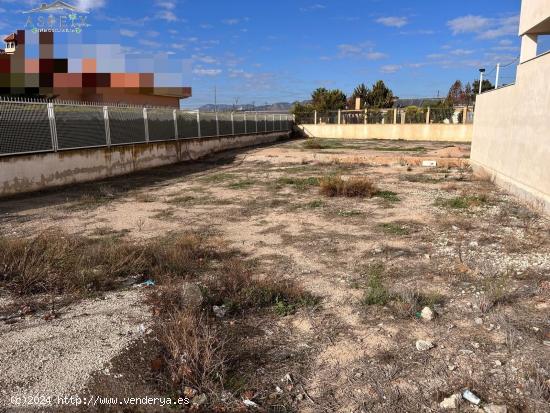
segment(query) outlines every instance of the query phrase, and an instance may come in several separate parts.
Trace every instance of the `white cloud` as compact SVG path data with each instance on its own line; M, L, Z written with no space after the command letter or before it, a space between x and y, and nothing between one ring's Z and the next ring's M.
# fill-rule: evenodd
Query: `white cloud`
M156 14L156 18L170 22L174 22L178 21L178 18L175 14L175 13L169 10L161 10Z
M156 49L161 46L160 45L158 42L157 42L146 39L142 39L138 42L142 45L151 48Z
M220 69L209 69L201 68L197 68L193 70L193 74L200 76L207 76L211 77L220 75L223 71Z
M218 60L211 56L205 55L192 55L192 59L195 61L207 64L218 64Z
M408 18L404 17L390 16L388 17L383 17L376 20L376 22L389 27L395 27L399 28L404 26L408 24Z
M485 18L481 16L468 15L454 19L448 22L447 25L451 30L454 35L462 33L467 33L478 32L488 27L490 23L489 19Z
M325 9L326 7L325 5L317 3L309 6L303 7L299 9L301 12L305 12L321 10Z
M455 49L450 52L450 54L457 56L464 56L469 55L474 53L474 51L473 50L459 49Z
M245 71L241 69L230 69L229 72L229 77L232 78L238 78L251 79L255 76L253 74Z
M134 31L126 29L120 29L120 34L123 36L127 37L131 37L131 38L135 37L138 33L137 31Z
M499 37L517 35L519 28L519 16L512 16L506 18L498 19L495 25L496 27L490 29L480 34L479 39L494 39Z
M76 7L79 9L87 11L101 8L105 6L106 2L105 0L78 0L76 3Z
M519 23L519 16L517 15L499 18L487 18L482 16L468 15L451 20L447 22L447 26L450 28L453 35L472 33L477 35L478 39L495 39L495 38L517 34Z
M154 15L158 19L164 20L168 22L175 22L179 20L174 11L176 8L177 4L176 0L157 0L154 5L160 10Z
M385 65L380 68L380 71L385 74L392 74L397 72L403 67L400 65Z
M176 6L175 1L157 1L156 4L157 6L168 10L172 10L176 8Z
M363 58L369 60L379 60L383 59L387 57L385 53L375 51L371 42L363 42L365 43L353 44L342 44L338 45L339 52L338 57L343 58Z
M379 52L369 52L364 56L369 60L380 60L386 58L387 56L386 54Z
M247 17L243 17L245 18L230 18L222 20L222 23L228 25L232 26L237 25L244 22L248 22L250 19Z

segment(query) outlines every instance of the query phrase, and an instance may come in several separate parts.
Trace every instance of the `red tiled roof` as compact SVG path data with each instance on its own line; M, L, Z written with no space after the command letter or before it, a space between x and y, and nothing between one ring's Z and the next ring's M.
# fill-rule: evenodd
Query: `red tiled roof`
M17 41L17 38L16 33L13 33L11 34L4 39L5 42L8 42Z

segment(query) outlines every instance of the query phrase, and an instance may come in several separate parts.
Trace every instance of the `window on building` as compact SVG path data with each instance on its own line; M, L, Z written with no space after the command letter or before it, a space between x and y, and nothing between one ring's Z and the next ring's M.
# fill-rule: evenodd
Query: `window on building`
M546 53L550 51L550 35L539 35L538 40L537 56Z

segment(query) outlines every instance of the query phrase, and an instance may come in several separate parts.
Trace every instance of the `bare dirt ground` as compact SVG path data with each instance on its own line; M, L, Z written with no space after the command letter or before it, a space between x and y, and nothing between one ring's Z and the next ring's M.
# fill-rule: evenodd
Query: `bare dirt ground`
M295 280L321 299L320 305L283 316L255 314L226 322L240 331L237 346L251 356L242 360L229 388L237 399L252 399L268 412L440 412L445 399L468 388L483 400L479 408L465 400L456 405L460 411L550 412L550 221L486 181L475 179L468 167L469 146L440 143L324 140L321 144L299 140L261 148L224 153L190 165L179 165L121 178L0 201L0 236L29 237L52 227L89 237L113 237L143 241L168 233L189 230L217 235L257 263L260 275ZM132 288L64 308L58 320L44 321L39 313L0 327L0 409L9 405L9 396L25 392L60 394L106 392L115 388L124 393L151 390L149 348L140 325L151 321L147 305L139 299L141 290ZM328 175L369 177L382 192L372 198L327 198L319 193L317 179ZM10 314L18 300L4 292L0 282L0 315ZM422 168L422 160L437 160L438 168ZM431 342L430 349L418 350L419 340ZM419 313L427 306L430 310L429 321Z

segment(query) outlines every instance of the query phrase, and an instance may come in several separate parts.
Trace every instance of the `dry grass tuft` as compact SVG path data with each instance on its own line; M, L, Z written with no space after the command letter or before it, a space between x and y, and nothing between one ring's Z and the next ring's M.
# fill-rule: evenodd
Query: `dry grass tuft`
M298 308L317 305L318 299L305 291L293 281L276 278L265 278L259 279L254 276L254 268L251 264L238 259L232 259L224 262L220 272L204 282L207 301L208 305L223 305L227 308L228 314L237 314L247 310L254 309L273 307L279 315L287 315L295 312Z
M325 177L320 180L320 190L322 194L328 197L374 197L379 191L375 184L370 179L362 177L353 177L346 180L339 176L328 176L330 177Z
M123 241L110 238L95 240L54 231L47 231L31 239L18 239L0 238L0 279L8 289L20 295L47 293L83 293L87 291L103 291L111 289L120 278L143 273L148 265L143 250Z
M159 328L159 341L164 352L164 362L172 387L181 391L186 386L200 392L215 392L219 390L224 380L228 357L226 350L226 344L216 324L210 322L204 314L186 311L173 314L169 319L162 323Z
M140 279L151 277L158 280L167 277L192 277L205 268L209 258L219 258L217 251L218 245L204 237L196 234L180 234L139 244L111 237L92 239L80 236L67 234L56 230L50 230L28 239L0 238L0 281L11 291L19 295L31 295L44 293L85 295L90 293L115 289L125 278L134 277Z

